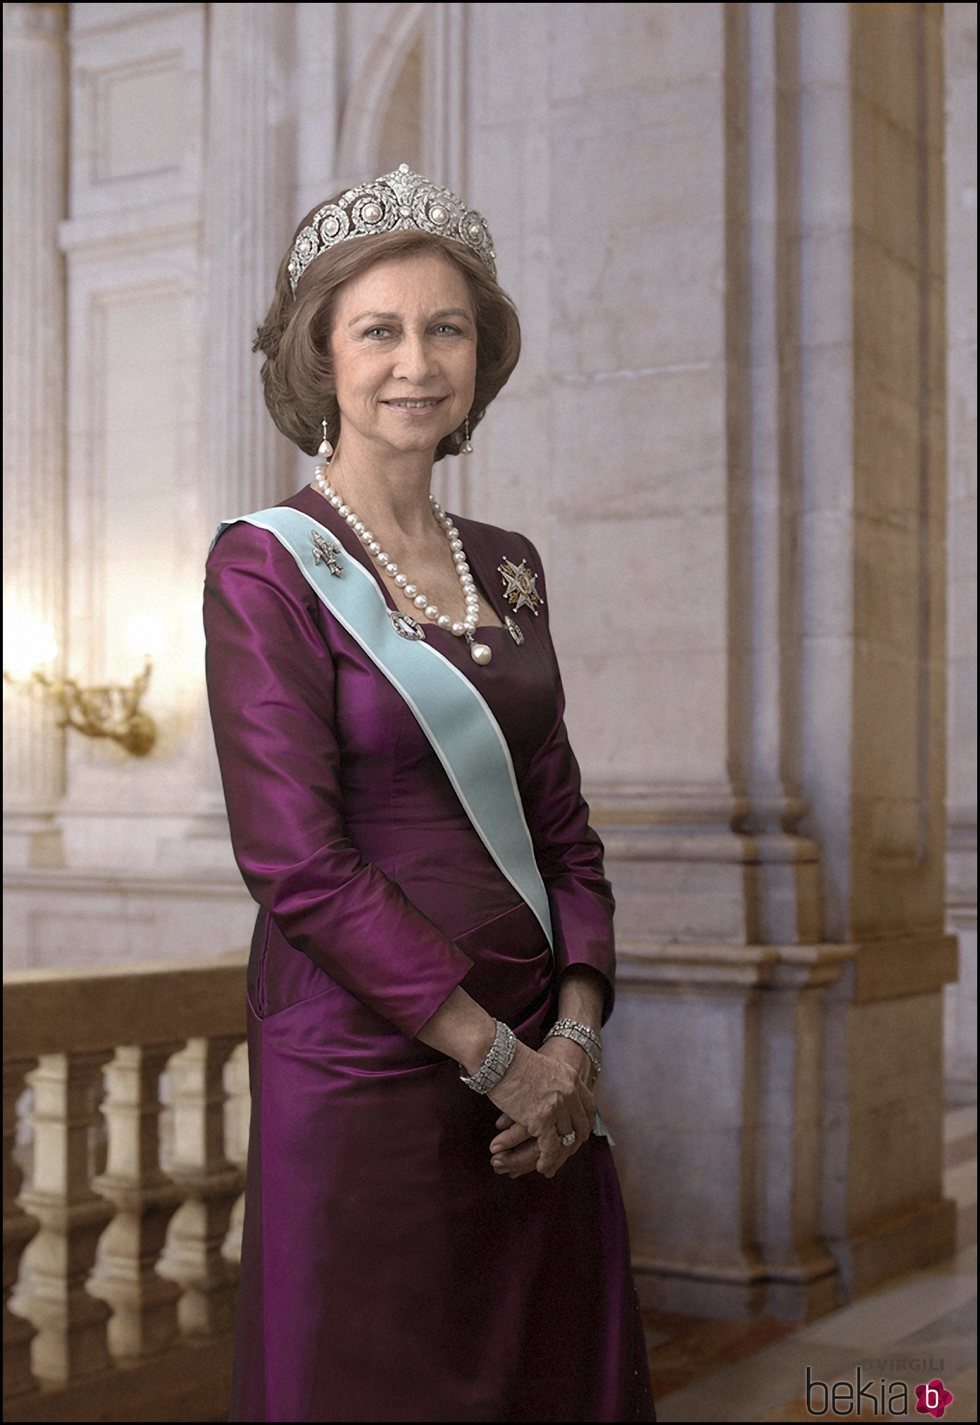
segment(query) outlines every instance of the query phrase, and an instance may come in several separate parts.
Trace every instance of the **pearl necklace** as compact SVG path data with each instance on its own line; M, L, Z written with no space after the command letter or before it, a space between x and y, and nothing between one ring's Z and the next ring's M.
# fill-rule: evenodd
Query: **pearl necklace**
M373 533L333 489L325 477L323 466L317 466L314 478L319 491L345 520L395 585L432 622L441 628L448 629L455 637L466 637L472 658L479 666L491 662L492 652L490 646L474 640L474 632L479 623L480 611L475 585L457 528L430 493L429 499L434 517L446 533L464 600L465 614L463 621L454 621L439 609L398 566L383 549Z

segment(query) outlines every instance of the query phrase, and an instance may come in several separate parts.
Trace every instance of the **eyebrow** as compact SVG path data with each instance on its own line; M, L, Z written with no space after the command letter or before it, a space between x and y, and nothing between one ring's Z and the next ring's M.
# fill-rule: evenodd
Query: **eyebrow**
M399 321L403 319L402 314L393 312L375 312L363 312L350 320L347 326L351 327L366 317L370 317L376 320ZM443 309L432 314L429 319L433 321L439 319L451 316L461 317L468 321L472 320L470 314L463 309L455 308L451 309Z

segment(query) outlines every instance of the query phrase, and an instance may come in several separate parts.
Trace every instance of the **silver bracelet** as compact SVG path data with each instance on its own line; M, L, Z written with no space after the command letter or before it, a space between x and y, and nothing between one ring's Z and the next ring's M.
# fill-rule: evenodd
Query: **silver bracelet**
M579 1021L566 1017L558 1020L552 1028L552 1032L569 1028L575 1028L595 1046L601 1054L602 1045L600 1036L589 1026Z
M465 1066L459 1065L464 1072L460 1074L461 1082L476 1092L485 1095L497 1086L511 1064L516 1052L516 1037L511 1029L501 1021L495 1020L496 1030L494 1040L480 1068L474 1076L469 1076L465 1073Z
M587 1026L571 1019L558 1020L544 1038L557 1037L565 1037L575 1043L586 1052L598 1077L601 1071L601 1062L602 1046L598 1036Z

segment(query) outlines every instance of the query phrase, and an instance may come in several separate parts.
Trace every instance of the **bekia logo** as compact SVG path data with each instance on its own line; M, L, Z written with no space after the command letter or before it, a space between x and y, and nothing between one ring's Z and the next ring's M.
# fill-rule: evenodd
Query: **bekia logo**
M908 1414L910 1408L909 1387L905 1381L880 1378L877 1383L872 1377L863 1381L860 1365L856 1369L855 1381L838 1380L830 1384L812 1375L808 1364L806 1370L806 1407L808 1414L820 1417L829 1415L837 1417L859 1416L867 1420L875 1414L883 1417ZM939 1377L915 1386L915 1412L941 1418L954 1398Z
M915 1387L917 1400L916 1413L924 1414L928 1413L937 1418L941 1417L954 1398L952 1394L945 1388L941 1379L937 1378L925 1384L920 1384Z

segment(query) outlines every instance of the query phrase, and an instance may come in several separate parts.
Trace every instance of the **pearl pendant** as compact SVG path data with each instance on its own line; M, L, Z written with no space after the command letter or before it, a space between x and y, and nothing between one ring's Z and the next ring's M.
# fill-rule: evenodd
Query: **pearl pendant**
M472 642L470 648L471 656L476 663L482 666L487 664L491 661L492 655L492 650L488 645L478 642Z

